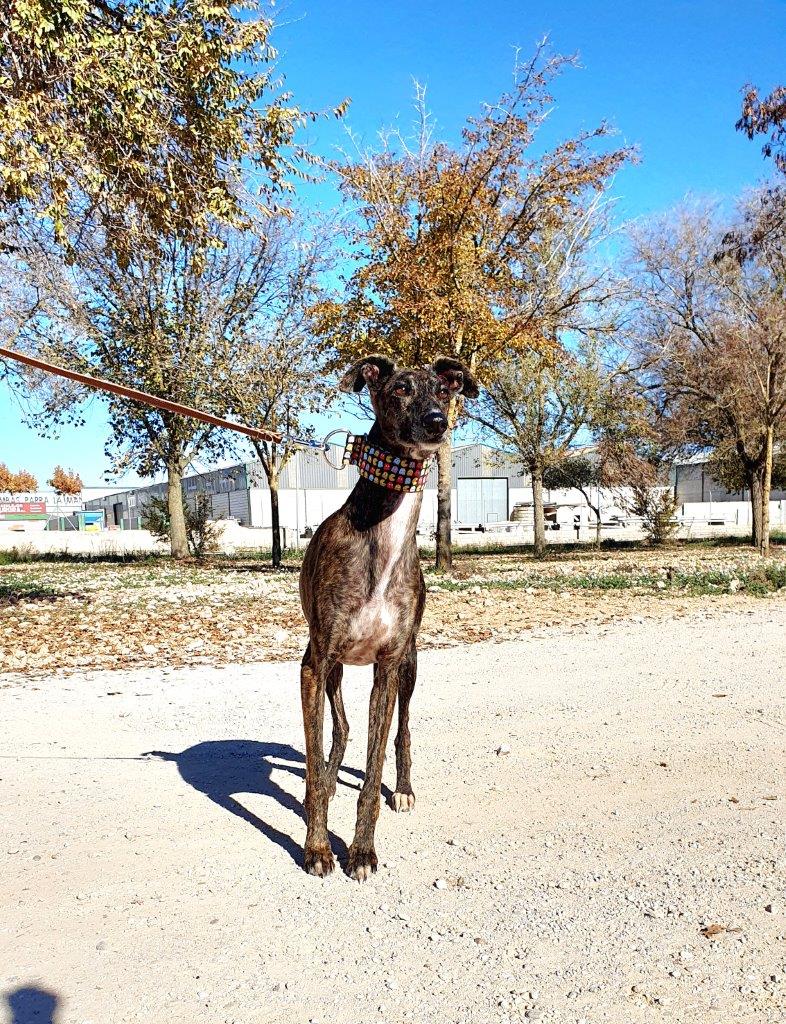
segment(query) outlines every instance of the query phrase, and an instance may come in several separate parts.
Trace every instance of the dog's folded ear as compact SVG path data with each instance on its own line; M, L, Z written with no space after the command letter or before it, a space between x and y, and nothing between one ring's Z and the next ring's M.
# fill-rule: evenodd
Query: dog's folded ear
M343 392L360 392L366 384L370 390L376 390L388 378L395 372L395 363L383 355L372 354L354 363L339 380L339 389Z
M479 394L479 388L475 379L465 364L460 361L450 357L437 357L432 366L437 375L443 379L452 393L462 395L468 398L476 398Z

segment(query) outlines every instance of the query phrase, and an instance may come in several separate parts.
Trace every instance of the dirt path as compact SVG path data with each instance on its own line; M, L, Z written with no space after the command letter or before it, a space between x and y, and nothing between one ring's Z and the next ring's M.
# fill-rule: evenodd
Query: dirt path
M273 1024L408 1022L679 1022L764 1024L786 1019L786 907L784 843L786 736L786 608L762 600L752 611L660 622L621 622L580 632L426 652L413 707L414 783L419 805L410 817L382 810L378 832L379 873L363 887L339 873L321 883L297 866L305 827L299 816L303 768L296 667L287 663L26 677L19 673L1 677L0 844L0 1022L51 1024ZM363 762L368 673L349 671L346 694L353 737L330 821L337 853L351 837L358 774Z

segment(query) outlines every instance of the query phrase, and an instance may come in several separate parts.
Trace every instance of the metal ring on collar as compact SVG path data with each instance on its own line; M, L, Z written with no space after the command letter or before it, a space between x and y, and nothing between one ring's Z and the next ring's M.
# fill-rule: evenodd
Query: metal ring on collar
M355 437L351 432L343 428L339 428L332 431L324 438L323 445L323 456L328 464L335 470L340 471L346 468L347 462L346 450L349 439ZM337 434L342 434L346 435L347 440L344 447L340 464L334 464L329 457L330 448L329 439Z

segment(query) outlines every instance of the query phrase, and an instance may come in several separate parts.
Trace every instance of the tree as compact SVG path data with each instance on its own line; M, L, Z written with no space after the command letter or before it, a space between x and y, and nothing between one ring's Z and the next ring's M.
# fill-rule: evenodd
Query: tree
M24 470L19 470L12 478L12 483L13 487L16 492L32 492L38 490L38 482L36 477L28 471Z
M75 495L80 494L84 486L80 476L72 470L64 470L59 464L54 470L51 478L47 481L47 485L52 487L56 494L61 495Z
M532 144L552 105L551 85L572 59L548 55L542 43L529 63L516 65L512 90L466 122L458 148L435 140L422 88L416 91L418 123L412 141L397 132L384 133L378 152L358 152L334 164L351 217L347 227L350 259L355 263L342 295L315 310L315 329L330 340L340 362L347 363L373 350L413 365L422 365L441 355L453 356L467 363L482 383L493 376L498 360L508 352L536 347L545 341L540 308L533 299L531 252L554 219L586 204L588 194L602 192L614 172L632 155L628 149L597 153L594 147L611 133L606 125L579 134L538 155ZM438 452L437 568L450 570L450 438ZM462 411L456 402L451 412L451 427Z
M212 244L169 236L155 249L146 246L131 254L123 265L99 228L85 233L79 244L78 260L67 263L41 232L19 235L13 258L46 299L45 311L27 320L22 332L28 343L56 362L219 415L231 410L230 391L248 353L247 339L269 300L267 287L274 264L272 240L282 220L272 217L262 233L215 226ZM162 470L167 474L171 545L174 557L187 557L188 549L182 499L182 475L194 457L216 457L226 450L227 437L214 426L106 395L111 433L106 449L115 473L130 468L146 477ZM54 424L77 415L84 396L80 389L63 391L58 381L34 374L32 392L43 415Z
M32 492L38 490L38 482L35 476L27 470L20 470L15 473L10 471L4 463L0 463L0 492L13 493Z
M733 448L751 494L752 514L752 542L766 555L769 543L769 501L775 445L786 429L786 317L781 294L786 278L786 219L779 190L761 190L743 203L732 225L722 223L713 207L682 208L672 217L658 220L634 234L635 271L641 308L638 345L643 380L665 428L685 446L726 452Z
M644 343L645 357L651 359L651 382L672 431L695 448L710 448L726 461L732 448L752 498L752 542L766 555L769 542L769 501L775 445L786 429L786 329L781 293L786 276L784 198L779 190L764 189L752 194L741 206L733 224L724 224L710 208L680 211L672 238L664 245L664 224L654 231L653 245L638 245L648 271L646 300L650 317ZM653 261L659 263L656 275L650 273Z
M673 491L667 486L657 487L649 482L633 482L629 497L624 500L627 511L641 520L641 525L649 541L656 546L663 545L673 536L679 525L675 517L678 503Z
M743 131L751 141L757 135L770 135L761 148L765 157L773 157L777 168L786 174L786 87L778 86L762 99L757 88L749 84L744 87L741 117L736 124L737 130Z
M707 463L707 469L710 476L721 484L730 492L741 492L748 488L749 482L745 472L745 468L734 446L728 443L716 445ZM777 453L773 461L772 476L772 489L777 490L786 489L786 453Z
M304 225L279 223L275 236L268 236L268 279L266 283L264 313L246 331L237 359L235 372L227 382L226 395L229 410L244 423L284 435L281 442L253 440L252 445L265 473L270 493L272 536L272 565L278 568L282 555L279 504L279 484L281 472L297 450L291 437L310 438L314 432L302 423L305 416L324 410L329 403L326 375L322 369L324 342L314 338L309 328L310 310L320 295L320 279L328 265L328 235L323 225L307 230Z
M514 354L497 368L473 416L504 450L514 453L519 457L530 475L533 494L534 520L534 554L540 558L545 552L545 521L543 503L544 480L572 458L572 449L582 433L599 430L611 401L613 375L604 369L597 347L591 343L572 349L556 341L549 350L535 348Z
M543 485L548 489L579 490L596 519L595 540L596 546L600 547L602 526L600 490L604 486L601 461L593 454L578 453L568 455L561 463L548 467L544 473ZM597 497L593 501L593 489Z
M234 336L252 317L266 274L264 239L251 228L260 214L274 209L310 157L293 139L305 118L273 75L274 52L269 41L271 23L252 0L241 11L227 0L18 0L0 12L0 212L5 217L4 250L12 281L22 276L28 289L22 301L0 303L0 317L14 320L17 343L41 350L62 362L162 396L215 411L226 405L222 387L232 370ZM217 433L179 417L109 400L112 435L108 448L116 468L133 464L142 474L165 468L168 474L172 549L179 558L188 554L180 493L183 468L197 452L217 453L226 441ZM38 380L36 390L52 423L78 407L83 393L73 386ZM245 239L258 256L236 259Z
M593 440L612 430L623 437L635 406L625 388L624 358L614 356L621 312L621 284L595 258L595 250L608 236L607 208L598 193L578 200L569 208L553 214L532 240L527 255L528 307L533 311L531 340L500 356L489 376L484 400L473 417L508 450L516 452L529 472L533 490L535 555L540 558L545 550L545 526L543 504L544 475L555 472L571 458L574 445L582 439Z
M259 173L261 187L269 198L288 188L289 177L305 153L293 143L297 127L313 115L299 111L274 74L275 51L270 42L272 23L255 0L236 6L228 0L18 0L0 6L0 216L22 211L41 216L59 241L68 247L83 229L85 215L100 211L103 226L118 254L130 254L147 234L192 237L215 225L245 222L241 166Z

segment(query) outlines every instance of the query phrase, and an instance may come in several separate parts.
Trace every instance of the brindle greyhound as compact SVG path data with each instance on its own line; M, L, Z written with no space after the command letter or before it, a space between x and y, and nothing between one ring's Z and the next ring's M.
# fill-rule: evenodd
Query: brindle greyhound
M367 385L376 419L367 437L360 442L375 446L376 462L360 461L361 477L344 505L320 525L306 551L300 579L301 602L311 635L302 661L301 690L306 746L306 815L305 870L320 877L332 872L335 863L327 835L327 802L333 797L349 731L341 693L343 665L375 665L370 703L366 777L358 799L356 832L348 853L347 874L363 882L378 868L374 840L386 743L397 697L399 709L398 733L395 740L397 780L390 804L395 811L410 811L416 803L410 780L411 761L408 710L416 679L416 636L423 612L425 592L415 536L422 496L422 485L432 457L447 432L449 402L457 394L476 398L479 388L466 366L454 359L440 357L428 369L398 369L387 357L372 355L354 364L340 381L340 390L359 392ZM383 463L414 472L415 485L391 489L390 476L379 472L375 483L373 467ZM332 744L327 765L324 759L323 734L324 698L326 690L332 711Z

